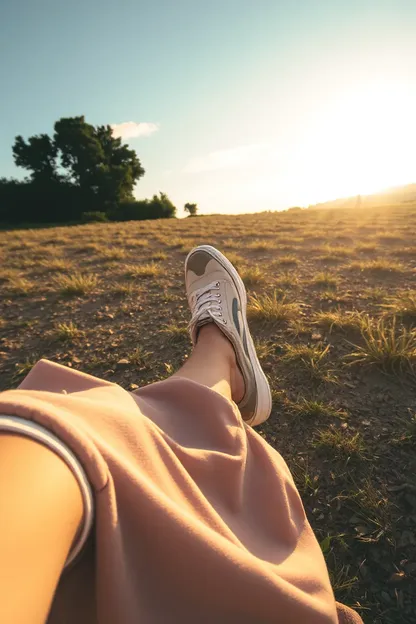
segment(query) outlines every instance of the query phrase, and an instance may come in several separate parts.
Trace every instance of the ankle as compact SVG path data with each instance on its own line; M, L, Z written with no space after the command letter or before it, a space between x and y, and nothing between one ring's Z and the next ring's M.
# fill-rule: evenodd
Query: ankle
M203 345L212 350L220 351L225 358L229 361L230 366L236 365L236 357L234 349L230 341L223 333L213 321L201 327L199 331L197 341L198 345Z
M232 398L237 404L241 401L244 395L245 389L244 380L237 362L236 354L232 344L215 323L210 323L203 326L199 332L197 342L201 347L205 347L210 350L214 350L222 356L227 362L229 373L229 380Z

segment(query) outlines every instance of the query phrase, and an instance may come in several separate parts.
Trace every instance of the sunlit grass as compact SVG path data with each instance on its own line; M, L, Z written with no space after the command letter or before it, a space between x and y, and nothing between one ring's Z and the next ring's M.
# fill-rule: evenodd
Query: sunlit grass
M275 243L274 241L262 240L255 240L250 242L247 246L247 248L253 251L266 251L266 250L275 248Z
M92 292L98 287L98 278L95 274L75 273L71 275L62 275L55 278L54 284L61 294L68 296L84 295Z
M377 274L402 273L406 271L406 267L402 263L389 259L377 259L370 261L353 261L346 267L347 269L357 271Z
M126 252L123 248L119 247L103 247L100 249L99 256L100 260L107 262L124 260L126 257Z
M395 316L391 321L387 321L383 318L377 321L373 321L368 316L363 322L361 330L361 334L364 345L354 344L355 350L348 357L350 363L369 365L375 365L386 372L393 373L402 373L408 371L414 372L414 366L416 363L416 330L397 326Z
M278 264L282 266L296 266L299 262L298 258L294 255L284 255L286 256L281 256L277 261Z
M345 418L346 412L333 406L331 403L326 403L322 401L313 399L310 400L302 398L296 402L292 402L289 407L290 412L297 417L314 419L323 418L329 419L334 417L341 418Z
M279 295L277 291L274 291L273 295L254 295L250 298L247 309L247 313L250 318L254 320L258 320L270 323L286 321L297 315L299 309L297 304L292 302L287 301L286 297Z
M313 320L318 325L331 332L335 329L342 330L359 330L365 322L365 316L361 313L355 310L353 311L343 311L339 308L331 311L321 311L316 313Z
M327 452L333 457L345 460L349 458L362 458L365 447L364 442L360 433L350 434L345 429L331 428L316 432L313 442L313 446L323 451Z
M261 284L265 283L265 275L263 270L257 265L251 265L240 268L239 273L244 282L246 286L250 287Z
M307 345L308 344L297 344L293 345L288 343L284 345L285 350L282 358L284 361L296 363L313 378L318 380L331 382L337 380L330 369L329 371L327 358L329 354L330 346L319 343Z
M13 377L15 379L20 378L27 375L31 370L39 359L34 356L29 356L31 357L26 357L23 361L15 364L15 371Z
M16 296L26 296L34 290L35 283L26 278L22 277L19 274L14 276L10 276L8 280L8 291Z
M231 251L225 254L227 258L240 273L240 276L244 270L244 265L245 261L243 257L239 254L235 252Z
M156 251L152 253L149 259L152 261L163 261L167 259L168 258L168 254L162 251Z
M311 283L320 288L333 289L337 288L340 280L337 276L332 274L328 272L318 272L314 277Z
M163 327L159 332L164 335L169 342L177 342L181 343L188 340L189 335L187 326L172 321Z
M148 263L133 265L127 265L124 270L124 275L128 277L135 278L140 278L155 277L159 276L163 274L164 270L162 266L158 264L153 262Z
M57 257L55 258L51 258L47 260L44 260L39 263L40 266L45 269L49 272L70 271L73 267L72 261L66 258L61 258Z
M363 243L359 243L356 245L354 250L359 253L374 253L377 251L378 247L376 243L366 242L361 242Z
M71 320L67 323L61 323L57 324L54 332L55 336L58 340L65 341L72 341L77 338L83 335L85 333L77 327Z
M277 275L274 282L275 286L281 289L286 289L294 287L299 285L299 275L291 271L287 271L281 273Z
M391 297L388 303L383 304L386 314L400 317L404 320L416 323L416 291L411 291L400 294L399 296Z

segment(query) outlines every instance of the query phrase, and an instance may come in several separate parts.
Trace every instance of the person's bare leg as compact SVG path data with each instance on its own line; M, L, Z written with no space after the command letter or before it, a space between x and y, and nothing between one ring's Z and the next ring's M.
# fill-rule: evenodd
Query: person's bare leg
M14 434L0 433L0 609L0 622L18 624L40 624L46 621L56 587L71 546L81 522L83 510L82 495L77 481L69 468L55 453L36 441Z
M233 346L220 330L214 323L209 323L200 329L197 342L190 357L182 367L172 376L190 379L208 387L222 395L238 403L244 395L244 382L243 377L236 363L236 358Z

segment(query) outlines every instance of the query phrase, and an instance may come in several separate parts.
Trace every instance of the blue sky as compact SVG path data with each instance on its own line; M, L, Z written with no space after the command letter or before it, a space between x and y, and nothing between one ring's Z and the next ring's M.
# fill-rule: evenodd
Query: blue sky
M61 117L84 114L90 123L131 124L119 127L142 161L147 173L137 186L136 195L142 197L164 190L179 207L187 201L197 201L202 212L242 212L281 208L377 190L391 185L416 181L414 150L416 139L416 2L412 0L217 0L121 0L114 2L91 0L16 0L0 4L0 82L2 89L0 124L0 175L20 175L13 163L11 147L15 136L52 132L53 122Z

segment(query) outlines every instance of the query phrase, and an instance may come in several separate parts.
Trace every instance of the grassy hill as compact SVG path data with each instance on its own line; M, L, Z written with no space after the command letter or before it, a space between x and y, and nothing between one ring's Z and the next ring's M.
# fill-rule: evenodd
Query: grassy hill
M360 208L367 208L394 207L398 208L409 205L414 205L416 202L416 184L409 184L407 185L390 188L378 193L342 198L318 204L315 206L311 206L311 208L325 208L329 209L340 208L355 208L359 205Z
M416 582L416 338L416 254L416 201L400 205L344 210L320 209L239 216L221 216L175 220L88 225L39 230L0 232L0 389L16 386L38 358L45 357L118 383L128 389L167 377L191 350L186 328L189 317L183 286L183 262L186 254L195 244L210 243L222 250L239 269L249 291L251 325L261 359L273 389L273 414L258 432L283 455L292 470L308 516L324 552L338 599L358 608L366 623L401 624L416 622L415 588Z

